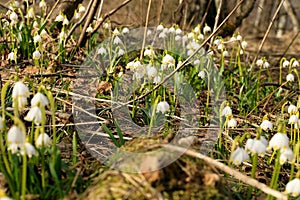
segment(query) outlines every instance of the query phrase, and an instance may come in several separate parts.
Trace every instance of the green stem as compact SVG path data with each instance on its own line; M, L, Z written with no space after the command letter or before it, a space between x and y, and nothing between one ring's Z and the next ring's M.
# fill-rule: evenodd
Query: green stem
M23 155L23 159L22 174L22 179L21 194L21 199L25 199L26 191L26 187L27 171L27 153L25 150L25 153Z
M255 179L256 172L258 160L258 155L259 154L255 153L253 159L252 165L251 178ZM251 199L252 194L254 190L254 187L250 187L248 191L247 198L247 199Z

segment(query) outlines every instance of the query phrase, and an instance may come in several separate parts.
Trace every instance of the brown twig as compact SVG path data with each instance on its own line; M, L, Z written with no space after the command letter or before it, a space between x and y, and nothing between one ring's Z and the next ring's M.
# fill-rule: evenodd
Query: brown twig
M99 0L93 0L93 2L88 14L88 15L83 28L78 41L77 45L79 48L82 44L82 43L84 40L86 34L86 30L92 21L94 16L95 12L96 11Z
M59 4L60 0L57 0L55 4L54 5L45 19L45 21L47 21L49 17L50 17L54 10L57 6Z
M92 34L96 32L100 27L106 19L112 15L120 9L126 5L133 0L126 0L116 8L112 10L108 13L105 14L101 22L97 24L92 33Z
M202 154L194 151L192 150L188 150L184 148L167 144L162 146L172 151L176 151L193 157L198 158L210 164L228 174L232 176L236 179L256 188L266 193L267 194L271 195L278 199L282 200L286 200L287 199L287 195L271 188L268 186L258 181L257 180L245 175L238 171L220 162Z
M142 47L140 56L140 60L142 60L143 56L143 54L145 46L146 39L147 35L147 31L149 20L150 11L151 7L152 0L149 0L148 3L148 5L147 12L145 25L144 32Z
M91 7L93 1L90 1L87 7L86 11L79 21L75 23L71 29L68 33L67 37L66 38L65 40L66 42L75 30L84 20L88 14Z
M279 12L283 4L283 2L286 0L281 0L281 1L275 13L274 14L272 19L267 29L263 38L257 51L252 63L250 67L250 71L251 71L255 63L262 48L265 42L267 37L268 37L270 30Z
M277 66L279 64L281 59L286 56L287 53L290 48L295 41L299 34L300 34L300 30L299 30L292 39L287 47L283 53L278 61ZM294 54L298 56L298 52L297 54Z
M200 23L200 27L205 27L203 25L205 21L209 11L212 1L213 0L211 0L209 1L207 6L203 17L202 18L201 22Z

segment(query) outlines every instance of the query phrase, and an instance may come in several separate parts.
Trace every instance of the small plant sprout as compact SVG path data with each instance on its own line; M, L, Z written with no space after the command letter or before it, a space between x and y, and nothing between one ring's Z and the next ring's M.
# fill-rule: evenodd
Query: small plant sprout
M4 130L4 126L3 119L0 115L0 131L3 131Z
M157 105L157 109L156 107L157 111L155 112L160 112L164 114L165 113L169 111L170 107L168 103L169 102L164 101L159 102Z

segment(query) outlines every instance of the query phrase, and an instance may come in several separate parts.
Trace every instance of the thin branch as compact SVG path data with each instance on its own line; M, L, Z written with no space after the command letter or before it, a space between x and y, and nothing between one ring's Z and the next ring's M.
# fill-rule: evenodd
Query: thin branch
M105 0L101 0L98 13L97 18L98 19L100 19L101 14L104 1Z
M57 6L59 4L60 0L57 0L55 4L54 5L45 19L45 21L47 21L49 17L50 17L54 10Z
M215 18L215 21L213 29L214 31L216 29L219 21L221 11L223 2L223 0L220 0L220 2L218 6L217 14ZM212 47L214 37L211 37L210 44Z
M250 67L250 72L253 67L255 63L262 48L265 42L267 37L268 37L270 30L279 12L285 0L281 0L281 1L275 13L274 14L272 19L269 25L261 42L256 54Z
M209 11L211 4L213 0L209 0L208 5L207 5L205 13L203 17L202 18L202 19L200 23L200 27L205 27L203 26Z
M280 59L279 59L277 64L279 64L281 59L284 57L285 57L288 51L292 45L296 40L300 33L300 30L299 30L292 39L287 47L283 53L283 55L282 53L280 58ZM298 53L297 53L296 52L294 57L297 55L298 57Z
M180 147L167 144L162 146L173 151L177 151L193 157L201 159L211 165L234 177L236 179L256 188L260 190L281 200L285 200L287 199L287 195L271 188L268 186L258 181L257 180L247 176L236 170L231 168L228 166L220 162L202 154L194 151L192 150L188 150L185 148Z
M65 40L66 42L75 30L84 20L88 14L90 9L93 2L94 1L90 1L86 10L86 11L79 21L74 24L71 29L68 33L67 37L66 38Z
M97 5L99 0L93 0L93 2L85 23L82 31L79 38L77 45L79 47L81 46L86 34L86 30L91 22L92 22L95 12L96 8L97 10Z
M126 0L116 8L112 10L108 13L105 14L101 22L97 24L92 33L92 34L96 32L100 27L106 19L112 15L120 9L126 5L133 0Z
M146 19L145 27L144 32L142 47L140 57L140 61L143 57L143 54L145 46L146 39L147 35L147 31L148 27L149 19L150 12L152 0L149 0L148 5Z

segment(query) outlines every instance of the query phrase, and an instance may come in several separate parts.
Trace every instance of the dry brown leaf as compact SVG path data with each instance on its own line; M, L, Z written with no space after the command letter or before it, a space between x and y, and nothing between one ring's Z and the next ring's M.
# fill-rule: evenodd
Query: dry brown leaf
M112 84L108 82L104 81L101 81L98 86L97 88L97 92L101 94L105 92L107 92L111 90L112 86Z

